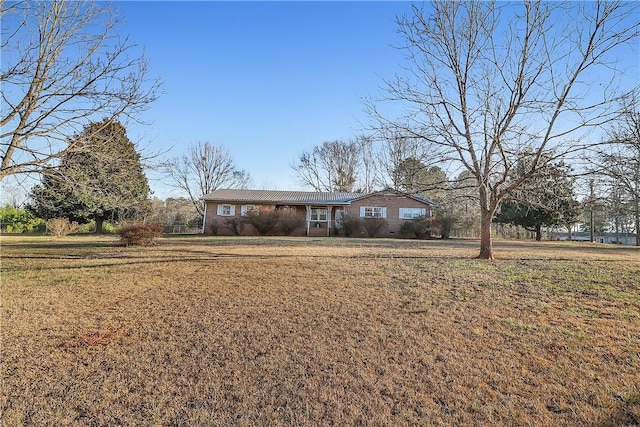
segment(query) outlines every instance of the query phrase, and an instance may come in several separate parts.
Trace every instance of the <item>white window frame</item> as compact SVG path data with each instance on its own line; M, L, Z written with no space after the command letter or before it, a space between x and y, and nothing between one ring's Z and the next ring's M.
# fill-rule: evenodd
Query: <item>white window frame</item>
M220 216L235 216L235 205L229 204L219 204L217 207L217 215ZM225 210L229 211L225 213Z
M371 206L361 206L360 209L360 218L387 218L387 207Z
M259 206L257 205L241 205L241 216L246 216L249 212L253 211L257 211L259 210Z
M408 220L413 219L417 219L426 218L426 208L399 208L399 218Z
M312 207L310 211L310 221L321 222L327 222L328 218L328 210L327 208L317 207ZM322 219L322 216L324 216L324 219ZM324 211L323 214L320 212Z

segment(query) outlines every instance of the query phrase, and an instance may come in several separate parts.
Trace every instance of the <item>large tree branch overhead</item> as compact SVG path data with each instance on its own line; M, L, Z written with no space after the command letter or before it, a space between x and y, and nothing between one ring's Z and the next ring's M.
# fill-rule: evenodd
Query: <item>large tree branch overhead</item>
M92 2L70 2L57 1L0 2L0 17L2 21L2 65L0 76L2 87L0 126L0 180L9 175L38 172L68 151L82 148L68 142L91 121L103 121L114 122L123 116L134 117L156 99L159 89L159 80L149 80L146 61L141 50L117 32L118 19L114 11Z

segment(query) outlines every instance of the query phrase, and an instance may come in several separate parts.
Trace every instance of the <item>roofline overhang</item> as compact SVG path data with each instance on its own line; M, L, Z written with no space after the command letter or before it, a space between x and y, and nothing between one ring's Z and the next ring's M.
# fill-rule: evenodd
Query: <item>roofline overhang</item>
M236 203L270 204L285 205L294 205L298 206L315 205L350 205L353 200L345 201L294 201L280 200L268 201L264 200L244 199L236 199L238 198L231 199L209 198L199 198L205 202L213 202Z

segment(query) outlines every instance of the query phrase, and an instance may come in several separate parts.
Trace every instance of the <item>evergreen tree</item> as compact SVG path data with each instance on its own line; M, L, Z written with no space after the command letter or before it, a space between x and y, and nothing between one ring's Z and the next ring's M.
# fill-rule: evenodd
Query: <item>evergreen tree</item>
M444 188L445 190L448 182L446 173L439 166L433 166L429 167L419 160L413 157L408 157L397 166L393 172L393 179L396 189L411 194L421 194L433 200L438 200L442 197Z
M493 222L521 226L530 231L535 232L537 241L541 241L542 227L561 226L568 226L578 221L580 214L580 204L575 199L573 193L573 179L569 177L570 168L562 162L553 163L546 156L546 164L537 175L526 180L512 196L503 200L500 205ZM528 153L521 156L512 176L513 180L521 179L530 167L528 163L532 161L532 154Z
M105 120L87 125L81 133L71 140L70 144L83 146L81 150L73 150L62 157L59 166L49 169L43 174L42 183L32 188L30 209L42 218L64 217L82 223L94 220L96 224L96 232L101 234L103 220L108 219L116 220L137 215L146 208L147 200L150 191L147 179L144 174L139 154L134 145L127 137L125 128L119 123Z

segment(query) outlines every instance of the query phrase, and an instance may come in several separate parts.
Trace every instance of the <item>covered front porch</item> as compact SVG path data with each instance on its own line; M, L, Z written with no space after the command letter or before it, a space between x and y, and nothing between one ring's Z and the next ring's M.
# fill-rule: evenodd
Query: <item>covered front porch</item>
M336 219L340 224L344 210L344 206L326 205L312 205L305 205L306 215L306 235L315 237L328 236L335 234Z

